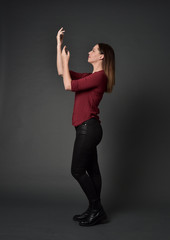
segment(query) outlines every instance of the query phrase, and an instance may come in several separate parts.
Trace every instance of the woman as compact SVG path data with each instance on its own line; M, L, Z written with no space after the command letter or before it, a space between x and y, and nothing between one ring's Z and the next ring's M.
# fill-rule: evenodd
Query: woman
M98 106L103 96L104 92L112 92L112 89L115 83L115 59L114 50L108 44L100 43L96 44L89 53L88 62L92 64L93 68L93 73L78 73L70 70L68 65L70 57L70 52L67 50L65 45L61 51L61 46L63 42L64 31L63 26L58 32L56 37L57 41L57 66L58 74L63 77L63 81L65 90L69 90L75 92L75 99L72 120L72 124L75 128L76 132L76 138L74 144L72 159L71 172L74 178L77 180L85 194L89 202L89 205L86 211L73 217L73 221L78 221L80 226L91 226L102 222L108 218L102 206L100 197L102 181L98 163L97 146L101 141L103 134L101 123L98 114L100 113Z

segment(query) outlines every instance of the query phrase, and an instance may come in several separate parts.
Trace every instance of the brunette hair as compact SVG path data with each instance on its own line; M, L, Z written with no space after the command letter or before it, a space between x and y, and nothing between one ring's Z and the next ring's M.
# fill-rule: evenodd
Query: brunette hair
M104 55L103 63L102 63L104 71L108 78L107 89L105 92L110 93L112 92L113 87L115 84L115 54L113 48L109 45L105 43L98 43L99 48L99 52Z

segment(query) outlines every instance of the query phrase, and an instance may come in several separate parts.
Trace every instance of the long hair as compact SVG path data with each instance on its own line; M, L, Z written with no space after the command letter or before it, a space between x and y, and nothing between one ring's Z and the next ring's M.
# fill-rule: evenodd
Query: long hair
M115 84L115 54L113 48L109 45L105 43L98 43L99 47L99 52L104 55L103 63L102 63L104 71L108 78L107 89L105 92L110 93L112 92L113 87Z

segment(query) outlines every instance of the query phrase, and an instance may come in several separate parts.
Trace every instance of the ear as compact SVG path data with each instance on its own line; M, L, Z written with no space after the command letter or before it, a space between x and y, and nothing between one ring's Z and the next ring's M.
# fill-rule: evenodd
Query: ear
M104 54L100 54L100 59L104 59Z

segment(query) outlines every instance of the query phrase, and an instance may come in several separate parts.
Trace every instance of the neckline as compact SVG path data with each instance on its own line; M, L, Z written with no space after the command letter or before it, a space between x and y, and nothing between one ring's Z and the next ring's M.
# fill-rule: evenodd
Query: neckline
M103 69L98 71L91 73L93 74L101 71L105 71Z

